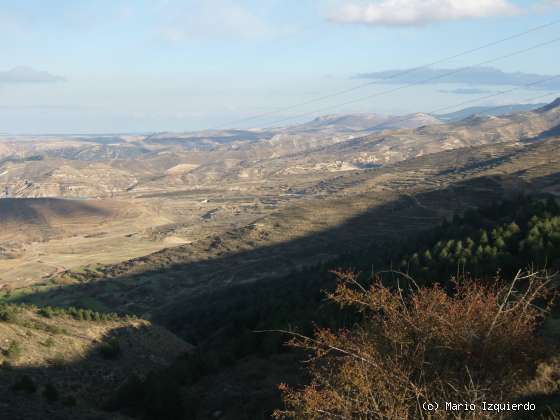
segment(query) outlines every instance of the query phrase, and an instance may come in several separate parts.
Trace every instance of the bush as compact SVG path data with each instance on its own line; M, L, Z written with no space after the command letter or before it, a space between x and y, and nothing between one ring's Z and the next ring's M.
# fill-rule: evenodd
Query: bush
M2 304L0 304L0 321L14 323L17 319L16 310L14 306L10 305Z
M38 314L46 318L51 318L57 313L51 307L47 306L40 309L39 308Z
M7 349L3 352L6 357L13 360L17 359L21 356L22 352L22 349L19 343L15 341L12 341Z
M115 338L101 344L98 351L103 358L107 360L114 360L119 358L122 354L121 348L119 343Z
M42 343L44 346L49 348L54 346L55 344L54 339L53 341L52 337L48 337L45 341L45 342Z
M355 274L348 272L338 274L341 283L329 298L340 305L357 307L364 317L360 325L353 330L333 331L318 328L314 338L293 334L292 345L314 353L309 370L311 384L298 391L281 384L287 410L274 413L276 418L318 419L329 418L362 418L407 419L426 418L421 402L466 401L491 401L500 402L512 397L520 382L529 379L537 363L544 358L546 347L535 332L544 312L535 306L536 302L550 302L547 279L536 274L518 275L512 283L504 285L485 285L472 281L457 284L455 291L448 293L438 286L419 288L406 292L399 288L391 289L377 281L367 290L357 283ZM431 418L447 418L444 411L430 413ZM488 413L477 413L478 418L484 418Z
M53 403L56 402L59 398L59 393L55 386L51 383L49 383L51 382L47 383L43 391L43 396L49 403Z
M117 321L122 318L116 313L101 313L88 309L78 308L71 306L67 308L61 307L57 307L45 306L38 311L38 314L47 318L52 318L56 316L69 316L74 319L80 321Z
M23 375L19 380L15 382L12 388L14 391L18 391L28 393L30 394L35 393L37 388L34 382L28 375Z

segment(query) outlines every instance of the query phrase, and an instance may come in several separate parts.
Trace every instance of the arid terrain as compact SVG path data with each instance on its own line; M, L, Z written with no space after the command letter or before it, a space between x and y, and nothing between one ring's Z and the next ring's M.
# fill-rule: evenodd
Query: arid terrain
M537 141L540 137L552 136L560 120L558 102L536 111L497 116L473 115L455 123L442 124L434 117L419 114L397 118L372 115L327 116L308 123L264 133L258 130L124 136L5 138L1 140L0 185L3 195L0 206L2 216L0 274L2 290L11 291L74 276L85 270L123 274L176 263L192 263L245 253L258 248L274 250L283 243L326 232L365 213L406 200L426 213L426 220L437 220L459 206L425 207L416 196L481 177L512 177L511 183L520 183L519 170L529 171L524 155L549 143ZM340 250L327 246L309 253L294 252L287 266L266 265L272 274L336 255ZM376 221L375 236L402 226L406 230L422 227L424 222L399 224L390 213ZM240 277L249 282L254 276L246 276L247 261L221 281L228 282ZM534 159L536 165L544 164L554 157L545 151ZM204 284L207 277L219 277L214 268L194 282ZM392 124L417 128L385 129ZM359 234L369 236L375 233L358 228ZM529 183L535 176L523 175Z
M54 1L25 0L0 3L0 133L0 420L560 420L560 60L560 0L324 0L300 1L180 0Z
M109 409L116 419L143 412L166 413L189 409L199 418L239 419L279 406L278 382L302 383L296 367L299 355L285 352L281 337L255 338L253 329L279 321L306 322L315 309L299 301L298 290L314 299L321 299L323 274L309 274L309 285L298 281L308 267L327 267L332 261L415 238L468 211L527 195L560 196L560 99L534 110L502 115L470 115L456 122L442 122L422 115L406 116L406 124L418 127L376 130L380 116L323 117L305 125L282 129L267 139L254 131L194 134L158 134L133 136L2 138L0 221L0 299L0 353L11 385L0 404L33 420L44 413L62 418L103 419ZM269 305L294 305L296 313L269 312ZM557 318L547 320L547 335L556 338ZM78 387L78 372L90 378ZM39 387L44 394L27 397Z

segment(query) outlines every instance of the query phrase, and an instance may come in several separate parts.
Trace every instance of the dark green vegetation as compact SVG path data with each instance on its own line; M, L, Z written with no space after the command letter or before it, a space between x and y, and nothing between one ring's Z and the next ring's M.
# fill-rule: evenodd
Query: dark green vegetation
M0 163L8 163L8 162L12 163L31 162L38 161L42 161L45 157L41 155L31 155L25 157L19 158L10 156L1 160L0 159Z
M116 313L105 313L82 308L68 307L69 308L45 306L39 309L39 314L47 318L51 318L56 316L65 315L69 316L76 320L89 321L114 321L119 320L120 316ZM134 318L133 314L131 317Z
M107 360L116 360L121 356L122 352L120 345L118 341L113 339L106 342L102 343L99 348L99 352L102 357Z
M9 305L3 304L1 305L0 306L0 321L7 322L14 322L17 318L17 307L13 305Z
M54 307L50 306L40 307L30 304L17 304L0 302L0 321L28 326L32 326L39 329L41 324L45 328L49 328L44 325L36 321L30 321L25 317L21 319L18 317L18 313L25 309L36 311L38 315L44 318L51 319L59 317L67 317L77 321L85 321L104 322L126 320L132 320L137 319L135 315L124 314L122 315L112 312L108 313L94 311L90 309L72 307ZM48 326L52 329L54 326Z
M499 268L505 277L510 277L521 267L532 264L541 268L560 266L560 208L554 199L540 200L530 200L520 198L513 202L504 202L479 211L467 211L463 217L458 216L450 223L446 223L433 234L427 242L429 246L422 246L415 252L404 257L400 263L400 269L409 272L413 277L429 280L440 279L449 273L469 274L477 278L485 277L494 273Z

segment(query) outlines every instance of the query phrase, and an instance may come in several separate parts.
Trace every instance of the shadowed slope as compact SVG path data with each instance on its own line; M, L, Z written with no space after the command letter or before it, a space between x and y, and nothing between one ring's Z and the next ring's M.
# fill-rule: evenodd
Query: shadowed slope
M103 407L123 382L133 374L144 377L151 371L164 368L182 354L191 350L191 346L164 329L145 321L113 317L105 320L95 319L100 314L87 314L88 319L77 320L67 314L45 314L31 307L13 306L3 307L2 311L11 315L0 320L0 376L0 405L2 409L2 419L71 419L128 418L123 416L100 412ZM50 395L44 391L51 386Z

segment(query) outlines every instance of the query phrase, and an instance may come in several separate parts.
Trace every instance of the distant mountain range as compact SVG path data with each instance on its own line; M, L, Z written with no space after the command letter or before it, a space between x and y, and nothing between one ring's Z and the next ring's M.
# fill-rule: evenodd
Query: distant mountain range
M209 150L224 145L233 145L238 146L242 143L254 143L280 136L296 136L300 137L311 136L315 139L320 136L346 135L350 137L357 134L363 135L388 130L396 130L406 128L412 129L424 126L446 123L458 122L474 115L485 116L500 116L513 113L531 111L546 105L543 103L537 104L518 104L499 106L487 106L471 107L447 114L437 114L415 113L404 115L386 115L375 113L332 114L323 115L304 123L288 126L263 129L258 128L248 129L205 130L196 132L174 133L163 132L148 136L145 141L153 144L180 145L185 148Z
M336 136L352 137L385 130L405 128L415 128L425 125L437 124L441 122L435 117L427 114L417 113L401 116L385 115L374 113L360 113L358 114L335 114L320 116L308 122L290 126L269 128L209 130L195 132L175 133L168 132L158 133L149 136L143 141L146 143L164 145L175 145L192 150L211 150L228 145L236 148L246 143L258 143L264 141L295 136L299 139L307 139L312 142L320 138L324 138Z
M320 116L309 122L286 128L291 132L299 132L311 130L325 130L329 129L336 132L353 131L380 131L388 129L411 128L415 128L424 125L436 124L440 122L438 119L430 115L422 113L417 113L400 116L384 115L372 113L364 113L360 114L336 114Z
M490 116L499 116L519 112L525 112L534 110L542 107L546 105L545 103L539 103L535 104L518 104L499 106L488 107L482 106L466 108L455 112L444 114L437 114L433 117L443 122L450 123L460 121L473 115Z
M526 104L492 107L475 107L448 114L436 116L420 113L398 116L387 116L376 114L339 114L322 116L302 124L271 129L223 130L177 133L157 133L150 135L38 137L0 137L0 183L10 197L102 197L146 191L156 188L166 189L213 183L219 180L261 180L267 177L356 170L381 166L446 150L503 142L515 142L541 135L554 135L560 122L560 107L556 101L548 105Z

